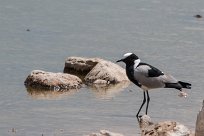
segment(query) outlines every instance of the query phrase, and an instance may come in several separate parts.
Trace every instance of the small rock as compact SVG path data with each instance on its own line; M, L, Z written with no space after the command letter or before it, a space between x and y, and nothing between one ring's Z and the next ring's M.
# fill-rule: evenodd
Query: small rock
M151 118L147 115L143 115L140 119L139 122L140 120L139 126L140 124L140 128L144 128L148 127L154 123L151 122Z
M80 88L82 83L81 79L76 76L68 74L62 73L57 73L47 72L39 70L34 70L29 74L24 83L27 87L39 88L53 90L57 91L62 90L76 89Z
M72 89L68 91L64 89L64 90L59 91L55 91L47 89L35 88L31 87L27 87L27 89L28 95L34 99L43 100L55 100L60 99L73 95L78 91L74 89Z
M190 136L190 132L191 133L189 129L185 126L179 123L176 123L176 125L173 129L173 131L168 132L169 134L169 136Z
M203 101L202 108L200 110L197 115L196 126L195 131L195 135L198 136L204 136L204 99Z
M96 84L113 84L120 83L124 81L129 81L127 77L124 69L118 65L109 61L104 60L99 58L90 58L74 57L70 57L66 59L65 63L64 72L74 74L80 77L85 83L89 85Z
M93 82L95 84L108 84L106 80L98 79Z
M12 128L12 129L7 132L17 133L15 132L17 132L16 128Z
M86 74L90 72L92 68L96 66L95 65L99 62L95 59L91 58L74 57L73 57L68 57L65 61L64 73L67 73L77 75L86 76ZM82 78L84 78L83 76Z
M182 91L181 91L178 96L181 97L185 97L185 99L188 95L186 92Z
M143 136L190 136L191 134L190 130L185 126L175 121L165 121L157 123L153 124L155 123L150 122L151 120L151 118L149 116L145 115L144 114L141 118L139 123L141 128L142 133L140 134Z
M111 132L107 130L100 130L100 132L98 133L93 133L89 135L86 136L125 136L123 134Z
M202 16L198 14L193 16L196 18L202 18Z

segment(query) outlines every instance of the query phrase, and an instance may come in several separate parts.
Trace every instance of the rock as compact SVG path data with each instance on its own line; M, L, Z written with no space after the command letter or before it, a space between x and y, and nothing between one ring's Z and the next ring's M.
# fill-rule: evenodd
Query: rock
M83 79L89 71L90 72L92 68L96 66L95 65L98 63L97 59L92 58L88 59L90 58L74 57L68 57L65 61L64 73L68 73L77 75L81 75L80 77L82 76Z
M72 89L68 91L55 91L46 89L42 89L36 88L28 87L26 88L28 93L28 94L32 99L43 100L57 100L67 97L74 95L76 93L77 93L78 90Z
M147 115L143 115L140 119L139 122L140 128L143 129L147 128L148 127L154 123L151 122L151 118Z
M127 77L124 69L118 65L109 61L104 60L99 58L88 58L74 57L70 57L66 59L65 64L64 71L65 73L69 73L77 75L87 84L114 84L119 83L125 81L129 81Z
M196 14L198 15L194 15L195 18L202 18L202 15Z
M155 123L155 124L151 122L151 118L149 116L145 115L143 116L142 116L139 122L141 130L142 131L141 136L190 136L192 135L190 130L185 126L175 121L165 121L157 123Z
M38 88L54 90L58 91L61 90L65 90L76 89L80 88L82 83L81 79L76 76L68 74L62 73L57 73L47 72L39 70L34 70L29 74L24 83L26 87Z
M107 81L105 80L99 79L97 79L92 83L98 85L103 84L107 84Z
M123 134L111 132L107 130L100 130L100 132L98 133L93 133L89 135L86 136L125 136Z
M178 96L181 97L182 97L186 98L188 95L186 92L182 91L180 91Z
M199 112L197 116L196 124L195 135L196 136L204 136L204 99L203 102L202 108Z

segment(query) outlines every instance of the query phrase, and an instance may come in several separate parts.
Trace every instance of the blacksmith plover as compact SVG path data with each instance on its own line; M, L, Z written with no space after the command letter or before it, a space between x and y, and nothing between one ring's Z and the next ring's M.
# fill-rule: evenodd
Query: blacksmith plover
M149 95L148 90L158 88L174 88L178 90L182 91L182 87L183 88L191 89L191 85L192 84L180 81L179 81L172 76L164 73L158 69L146 63L141 62L139 58L133 53L126 53L123 58L117 61L118 62L122 61L123 62L126 64L126 72L127 76L129 79L131 81L136 85L142 89L144 97L143 102L139 109L138 113L136 115L137 119L139 116L139 114L142 108L146 101L146 94L147 96L147 100L146 113L147 115L150 98Z

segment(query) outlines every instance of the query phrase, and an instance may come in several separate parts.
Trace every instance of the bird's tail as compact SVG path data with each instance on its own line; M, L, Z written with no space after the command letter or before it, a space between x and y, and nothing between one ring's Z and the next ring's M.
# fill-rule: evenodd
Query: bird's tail
M182 86L182 88L192 89L191 88L191 84L189 83L184 82L180 81L177 82Z

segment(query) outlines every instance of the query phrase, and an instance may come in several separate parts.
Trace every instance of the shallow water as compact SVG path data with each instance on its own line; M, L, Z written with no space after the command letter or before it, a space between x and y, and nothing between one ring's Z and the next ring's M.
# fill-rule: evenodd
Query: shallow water
M114 62L121 58L122 54L129 52L134 52L144 61L158 67L165 72L172 73L177 79L190 82L194 87L186 92L190 95L186 99L178 97L179 92L172 89L158 89L154 91L150 91L151 102L150 103L149 114L154 122L170 119L176 120L186 125L193 130L195 126L195 119L204 97L203 88L203 84L204 72L203 74L204 62L203 56L204 50L204 19L197 19L192 16L199 14L204 15L204 0L182 0L178 1L174 0L169 1L157 0L116 0L60 0L56 1L52 0L25 0L15 1L7 0L5 1L0 1L0 73L1 77L0 82L0 135L31 136L41 135L50 136L71 136L84 135L104 129L125 134L127 136L139 135L139 130L135 115L142 101L142 93L139 88L131 84L127 88L123 89L100 91L84 86L81 90L64 93L43 92L33 92L27 91L23 84L26 77L32 70L37 69L55 72L63 72L65 57L73 56L100 57Z

